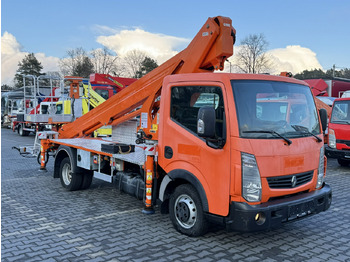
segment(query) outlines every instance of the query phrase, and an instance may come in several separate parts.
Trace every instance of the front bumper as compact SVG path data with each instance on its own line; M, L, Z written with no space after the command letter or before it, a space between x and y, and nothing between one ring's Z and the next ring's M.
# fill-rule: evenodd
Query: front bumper
M287 198L272 201L257 205L252 205L242 202L232 202L230 208L230 212L229 216L225 218L225 222L227 230L232 231L248 232L266 230L279 226L283 223L318 213L326 210L330 207L332 199L332 191L329 185L326 184L319 190L294 196Z
M326 146L325 148L325 152L326 156L330 158L341 159L349 159L350 161L350 151L334 149L329 147L330 146Z

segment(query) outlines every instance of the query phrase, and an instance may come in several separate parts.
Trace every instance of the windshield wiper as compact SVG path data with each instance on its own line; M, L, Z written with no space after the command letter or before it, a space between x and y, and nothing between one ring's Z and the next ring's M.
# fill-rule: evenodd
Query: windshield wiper
M271 130L252 130L250 131L243 131L243 133L263 133L272 134L276 135L286 141L288 145L292 144L292 141L278 133L278 132Z
M322 142L323 140L308 130L306 127L298 125L291 125L291 127L297 131L298 131L305 134L311 135L316 138L318 143Z

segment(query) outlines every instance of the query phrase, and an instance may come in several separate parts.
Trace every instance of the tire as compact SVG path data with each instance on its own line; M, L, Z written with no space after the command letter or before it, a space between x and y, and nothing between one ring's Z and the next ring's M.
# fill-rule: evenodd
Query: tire
M350 160L342 159L337 159L337 160L339 164L340 165L345 167L350 165Z
M74 191L80 189L82 184L82 180L83 178L81 173L73 172L72 171L72 164L69 157L66 157L61 161L59 173L60 179L60 181L63 187L70 191Z
M184 184L177 187L172 195L171 195L169 203L169 215L174 227L177 231L181 233L189 236L194 237L200 236L206 233L208 227L208 223L204 215L202 203L198 194L194 187L188 184Z
M21 136L28 136L30 132L23 130L23 125L21 124L19 124L18 129L18 134Z
M91 171L87 171L86 173L82 174L83 176L81 187L80 189L84 190L89 188L92 182L93 176L93 172Z

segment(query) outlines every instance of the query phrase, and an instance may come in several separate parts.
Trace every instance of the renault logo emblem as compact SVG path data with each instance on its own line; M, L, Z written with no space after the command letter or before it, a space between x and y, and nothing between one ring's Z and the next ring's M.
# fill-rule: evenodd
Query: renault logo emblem
M296 176L292 176L291 183L291 187L294 188L296 186L297 180Z

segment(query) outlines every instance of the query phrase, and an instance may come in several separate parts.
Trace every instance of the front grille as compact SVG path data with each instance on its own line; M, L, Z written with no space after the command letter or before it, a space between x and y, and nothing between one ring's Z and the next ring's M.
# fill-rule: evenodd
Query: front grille
M278 189L295 188L305 184L311 181L313 176L313 171L309 171L311 172L307 172L298 174L284 176L274 177L268 177L267 180L270 188L274 189Z
M336 143L344 144L350 147L350 140L338 140L337 138Z

